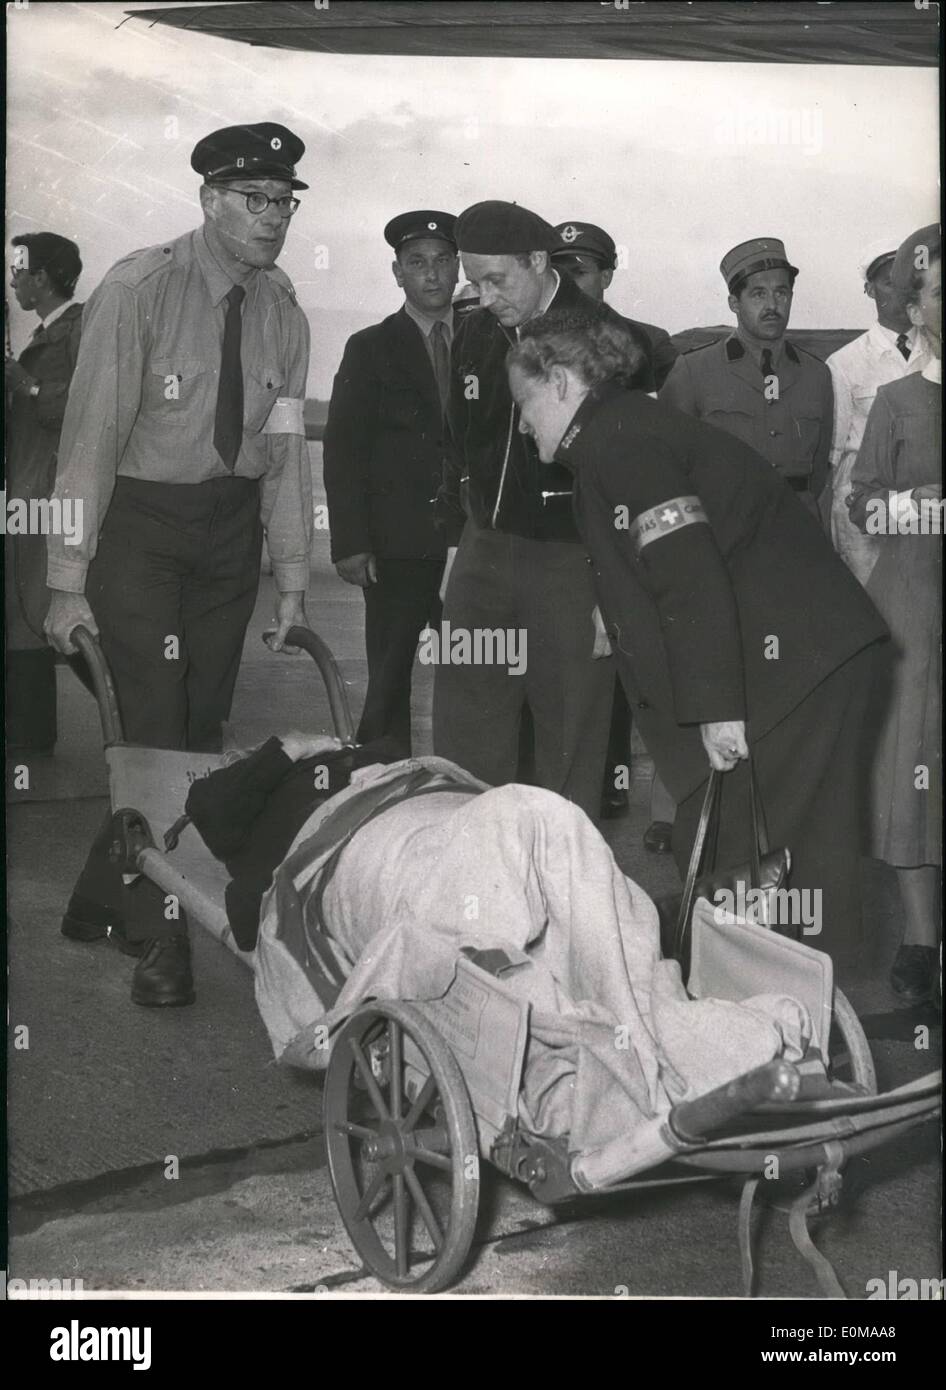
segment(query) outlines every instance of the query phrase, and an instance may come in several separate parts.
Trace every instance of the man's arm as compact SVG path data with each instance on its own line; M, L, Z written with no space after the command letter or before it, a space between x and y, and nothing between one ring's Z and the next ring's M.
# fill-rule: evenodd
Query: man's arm
M303 603L308 584L313 525L312 481L303 416L309 357L309 325L303 312L295 306L289 320L286 356L286 396L277 400L262 431L267 437L267 469L261 489L261 514L279 597L277 604L278 631L270 644L273 650L281 650L287 627L305 622Z
M362 339L357 335L348 340L333 386L323 444L323 474L329 512L332 560L336 563L357 556L369 556L372 552L368 500L371 456L378 423L381 387Z
M82 524L76 544L67 544L65 536L47 536L48 557L47 583L51 589L82 595L88 566L96 552L99 533L114 489L117 472L138 413L141 399L145 330L136 293L120 282L107 280L92 294L83 311L81 340L63 421L55 497L73 502Z
M831 375L833 391L833 424L830 463L836 467L844 454L851 429L854 414L852 384L842 364L836 360L837 354L833 354L826 363Z
M695 385L686 354L680 354L674 363L659 393L659 400L687 414L699 418L700 414L699 405Z
M812 462L811 493L816 499L820 497L829 477L832 442L834 427L834 398L831 373L826 367L821 374L821 392L819 437Z

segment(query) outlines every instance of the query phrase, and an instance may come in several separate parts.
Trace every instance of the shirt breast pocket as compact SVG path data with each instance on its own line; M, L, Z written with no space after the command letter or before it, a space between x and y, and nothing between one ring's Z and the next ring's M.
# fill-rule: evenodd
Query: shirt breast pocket
M258 433L262 430L283 387L284 379L282 372L276 368L261 367L248 370L245 375L244 412L244 428L247 433Z
M193 411L199 407L206 384L206 370L204 362L197 358L163 358L152 360L144 387L146 395L145 406L149 413L158 419L162 427L179 428L193 421Z

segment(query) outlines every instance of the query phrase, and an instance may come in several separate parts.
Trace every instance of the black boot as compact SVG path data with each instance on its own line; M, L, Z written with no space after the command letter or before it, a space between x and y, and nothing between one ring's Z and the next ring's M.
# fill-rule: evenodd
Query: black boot
M149 1007L187 1006L196 1002L191 969L189 939L184 933L168 937L152 939L145 943L145 949L135 969L132 982L131 997L136 1004Z
M90 942L108 937L116 926L122 925L120 914L74 892L71 896L61 923L61 934L72 940Z

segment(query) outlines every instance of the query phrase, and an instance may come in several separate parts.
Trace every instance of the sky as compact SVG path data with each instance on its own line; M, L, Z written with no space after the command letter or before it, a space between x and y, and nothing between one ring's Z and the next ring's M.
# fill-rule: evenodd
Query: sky
M308 394L326 399L348 335L399 307L382 226L399 211L428 207L455 213L485 197L514 200L551 220L585 219L606 227L623 252L608 299L619 311L673 331L731 321L718 263L730 246L757 235L781 237L799 273L792 322L799 328L867 328L872 316L857 272L864 248L886 238L892 246L938 216L938 74L932 69L816 65L354 56L273 51L124 20L127 5L36 3L7 8L7 265L13 234L52 229L78 242L85 267L76 298L85 299L115 259L191 230L201 217L190 153L199 138L220 126L271 119L287 125L306 142L298 174L309 183L279 262L294 281L314 334ZM14 351L20 351L36 323L9 296Z

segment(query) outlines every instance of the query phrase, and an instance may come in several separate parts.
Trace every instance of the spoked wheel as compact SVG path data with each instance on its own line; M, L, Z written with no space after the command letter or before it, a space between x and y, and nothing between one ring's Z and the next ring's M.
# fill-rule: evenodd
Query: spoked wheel
M856 1013L844 994L836 988L834 995L834 1004L829 1043L829 1060L831 1080L858 1087L864 1094L877 1095L877 1081L876 1072L868 1041Z
M330 1174L338 1208L352 1242L367 1267L390 1287L414 1293L436 1292L448 1286L460 1272L472 1243L479 1198L479 1167L476 1128L463 1076L449 1047L426 1017L412 1006L392 1001L377 1001L358 1010L344 1025L334 1044L325 1079L323 1113Z

